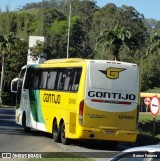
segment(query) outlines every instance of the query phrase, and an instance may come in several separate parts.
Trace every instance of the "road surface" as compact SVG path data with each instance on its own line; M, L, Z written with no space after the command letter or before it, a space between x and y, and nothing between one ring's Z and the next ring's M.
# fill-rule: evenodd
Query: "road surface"
M44 133L39 131L33 130L29 133L25 133L23 130L23 127L19 126L20 125L15 124L15 110L10 108L0 108L0 152L30 152L67 152L76 154L82 156L87 156L91 158L95 158L95 160L105 160L107 154L107 156L111 156L120 151L123 150L121 146L117 146L119 147L115 150L112 150L108 148L107 148L106 144L101 143L85 142L81 142L75 141L70 145L64 145L60 143L55 143L52 138L51 134Z

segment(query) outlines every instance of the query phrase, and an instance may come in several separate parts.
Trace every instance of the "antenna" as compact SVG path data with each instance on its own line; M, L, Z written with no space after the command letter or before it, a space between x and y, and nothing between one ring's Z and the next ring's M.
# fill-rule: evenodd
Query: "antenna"
M71 11L71 1L70 3L70 8L69 13L68 26L68 36L67 49L67 58L68 60L69 48L69 44L70 30L70 25Z

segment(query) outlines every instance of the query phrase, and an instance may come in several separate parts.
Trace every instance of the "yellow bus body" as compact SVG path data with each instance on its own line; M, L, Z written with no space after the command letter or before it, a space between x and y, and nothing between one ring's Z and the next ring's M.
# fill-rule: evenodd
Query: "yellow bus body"
M44 131L49 133L53 133L53 124L56 119L58 130L63 122L65 123L65 138L72 139L108 140L115 141L120 141L135 142L137 135L139 89L139 78L138 67L134 64L121 62L80 59L64 59L60 60L51 60L47 61L43 64L37 65L29 65L24 68L25 69L24 80L22 88L26 93L21 93L21 98L20 103L16 108L16 123L23 125L24 120L23 119L25 113L26 121L25 126ZM71 70L75 68L82 68L78 90L76 92L72 91L40 89L25 89L25 84L29 82L31 79L27 80L27 71L33 70L32 74L37 72L40 68L42 70L63 69ZM83 109L80 114L80 108L82 104ZM104 70L99 70L99 65L102 69L104 66ZM103 82L99 83L102 76ZM26 98L22 98L25 94ZM125 80L128 84L124 83ZM130 77L134 75L132 79ZM106 73L108 71L111 73ZM107 83L103 81L108 81Z

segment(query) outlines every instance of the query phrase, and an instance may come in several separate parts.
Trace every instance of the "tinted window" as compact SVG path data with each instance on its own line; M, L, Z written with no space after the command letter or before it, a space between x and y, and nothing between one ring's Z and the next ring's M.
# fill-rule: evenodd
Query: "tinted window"
M63 90L64 82L65 75L64 70L60 69L62 70L58 70L58 77L57 75L58 81L56 87L57 90Z
M81 74L82 69L78 68L79 69L76 69L74 74L73 77L72 91L77 91L79 86Z
M47 87L47 89L55 89L56 78L57 76L57 71L50 71L48 74Z
M25 70L27 69L23 69L20 74L19 80L18 83L18 92L21 92L22 87L23 83L24 76L25 74Z
M40 74L41 76L40 70L36 69L34 71L33 82L33 86L30 86L35 89L39 88Z
M41 89L45 89L46 87L47 80L48 76L48 71L46 70L41 70L40 74L39 87Z
M26 80L25 81L24 88L28 89L32 88L37 89L39 85L40 75L40 70L38 69L29 69L31 68L27 69Z
M70 91L77 91L80 81L81 73L82 69L80 68L62 68L44 69L35 69L31 68L27 70L27 74L25 82L25 88L30 89L30 88L37 89L46 89Z
M57 88L58 90L71 91L77 91L78 89L79 84L80 80L81 74L82 69L80 68L68 68L60 72L59 77L58 84L58 88Z
M24 86L25 89L28 89L33 87L33 85L34 73L33 69L27 69L27 72Z

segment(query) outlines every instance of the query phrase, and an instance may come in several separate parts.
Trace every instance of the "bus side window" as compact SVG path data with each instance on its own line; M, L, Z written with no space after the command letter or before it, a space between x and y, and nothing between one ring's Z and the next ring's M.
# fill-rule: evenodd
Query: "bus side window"
M63 72L61 71L59 71L58 78L57 86L56 89L58 90L62 90L63 86Z
M66 76L64 82L64 86L63 90L68 91L69 90L70 78L69 76Z
M40 74L39 87L41 89L45 89L46 87L47 79L48 75L48 71L46 70L42 70Z
M20 92L23 84L24 74L25 76L25 70L27 69L23 69L20 74L20 76L18 82L18 92Z
M56 75L57 77L57 71L50 71L48 74L47 87L47 89L55 89Z
M38 86L40 78L40 70L36 69L34 72L33 80L33 84L32 88L36 89L40 88Z
M72 91L78 91L79 84L81 75L81 71L83 70L79 69L75 69L75 72L73 80Z
M66 91L72 91L73 80L75 71L74 68L69 68L65 70L65 75L63 85L64 83L63 87L63 90Z
M29 89L33 87L34 71L33 69L27 69L27 72L24 86L25 89Z
M63 90L68 91L69 89L70 75L68 73L68 69L62 69L58 72L60 72L58 80L58 83L57 90Z
M71 91L73 80L73 69L71 68L72 69L68 68L66 71L66 76L64 80L64 86L63 90L67 91Z
M67 69L63 69L62 71L62 69L57 72L60 73L56 75L58 75L57 78L58 78L57 83L54 84L57 84L57 89L56 87L54 88L58 90L71 91L78 91L79 81L80 83L81 69L79 68L69 68Z

